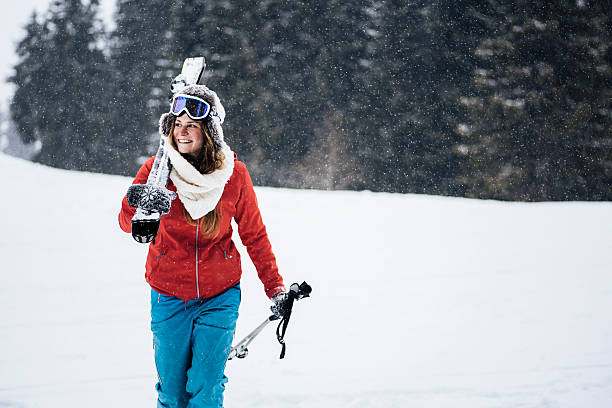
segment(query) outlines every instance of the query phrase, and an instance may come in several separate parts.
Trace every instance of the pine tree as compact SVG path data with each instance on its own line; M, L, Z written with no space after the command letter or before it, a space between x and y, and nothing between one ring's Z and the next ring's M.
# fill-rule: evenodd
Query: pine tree
M44 94L44 84L41 78L50 78L53 70L49 64L44 64L48 45L49 29L47 23L39 23L36 13L33 13L26 27L26 37L20 41L17 47L17 55L21 60L15 67L15 73L9 80L16 85L16 91L11 104L11 112L12 118L18 129L18 133L25 143L30 143L41 139L40 133L44 132L46 123L44 118L48 116L47 111L50 107L45 101Z
M367 7L369 1L354 1L349 3L338 1L286 2L269 2L265 19L268 23L263 32L266 43L256 48L268 51L262 67L265 75L267 108L275 116L271 141L279 151L286 167L298 167L298 172L284 171L276 179L295 187L307 186L322 188L348 188L361 182L356 145L352 142L361 111L355 108L363 105L364 92L358 79L365 70L363 63L367 56L366 30L368 25Z
M40 140L41 149L35 160L45 164L71 169L102 171L111 153L105 142L107 120L108 92L104 85L108 83L109 70L99 44L103 34L96 17L98 4L97 0L84 4L78 0L63 0L52 3L46 16L40 24L34 14L27 27L26 37L19 43L17 52L22 60L15 66L15 74L10 80L18 86L11 105L12 117L24 141Z
M467 132L467 123L469 116L469 111L461 101L473 97L477 92L473 83L473 72L478 66L479 61L475 53L482 38L489 34L489 26L479 16L490 14L490 6L488 2L475 2L468 0L439 0L434 3L428 20L431 42L427 46L433 50L430 70L432 78L432 112L430 116L435 119L429 123L429 135L438 149L432 160L436 163L434 183L427 189L429 193L464 196L466 189L466 178L470 179L470 173L463 172L466 168L466 157L463 137Z
M437 160L444 154L441 150L445 147L437 134L432 134L437 122L436 107L439 101L436 97L435 53L439 51L431 46L433 40L429 27L432 8L426 1L409 2L389 1L380 4L376 9L377 16L375 30L376 35L372 43L373 66L371 74L368 78L369 104L372 108L371 121L376 125L367 131L370 140L364 145L363 153L370 163L374 163L369 183L387 191L416 192L431 192L439 185L440 165Z
M493 19L497 35L484 39L476 53L483 60L475 79L481 90L480 98L470 103L475 113L471 124L474 136L470 150L476 179L472 191L472 195L508 199L539 200L610 199L612 176L610 144L612 140L610 108L612 104L610 83L612 67L606 58L610 51L610 33L606 15L597 2L554 1L507 1L496 3L496 13L503 17Z
M169 12L172 2L165 0L119 0L117 6L117 11L115 16L116 26L111 35L111 59L114 77L113 82L116 89L112 107L114 143L122 153L123 173L133 175L138 168L141 160L150 157L158 143L157 122L160 115L168 109L168 96L170 83L173 77L169 72L173 69L168 67L170 58L167 54L166 40L170 30Z

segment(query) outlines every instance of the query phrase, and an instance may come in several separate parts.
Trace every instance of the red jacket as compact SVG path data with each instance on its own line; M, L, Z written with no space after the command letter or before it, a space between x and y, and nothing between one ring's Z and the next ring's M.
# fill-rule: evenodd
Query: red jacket
M212 238L202 236L199 226L191 226L185 219L183 211L184 207L179 198L174 199L169 214L162 215L158 233L155 240L150 244L146 264L145 278L152 288L163 294L175 296L184 300L212 297L237 284L241 277L241 264L240 255L231 239L233 230L230 222L233 217L237 224L239 234L264 286L267 296L271 297L283 291L284 287L259 210L251 178L245 164L235 159L233 173L226 185L220 201L220 230L217 236ZM131 234L131 221L136 209L128 204L124 196L118 222L122 230ZM145 184L155 158L150 158L139 170L132 184ZM176 186L169 180L168 189L176 192Z

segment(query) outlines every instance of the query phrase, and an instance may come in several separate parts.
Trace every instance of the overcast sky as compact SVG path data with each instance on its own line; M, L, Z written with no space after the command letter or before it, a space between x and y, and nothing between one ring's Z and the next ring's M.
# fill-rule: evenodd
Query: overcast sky
M13 86L5 81L13 72L13 67L17 61L17 57L15 53L16 44L24 37L25 33L24 28L34 10L38 13L44 13L47 9L52 0L24 0L14 1L2 0L2 11L3 15L8 16L3 19L3 23L0 27L0 108L4 110L10 97L13 92ZM115 4L115 0L100 0L100 15L108 26L111 22Z

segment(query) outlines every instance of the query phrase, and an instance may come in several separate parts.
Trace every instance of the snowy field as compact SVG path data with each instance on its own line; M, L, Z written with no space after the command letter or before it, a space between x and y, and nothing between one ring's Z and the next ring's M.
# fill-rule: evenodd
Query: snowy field
M229 362L225 407L281 408L360 407L476 408L545 407L612 408L612 203L507 203L427 196L356 192L328 192L257 188L261 209L286 283L308 281L313 287L312 297L296 304L287 336L287 357L279 361L280 348L271 325L252 343L248 358ZM155 407L153 352L149 323L149 292L143 276L146 248L118 229L116 217L130 178L56 170L0 154L1 189L0 212L0 408ZM268 304L251 262L244 256L243 294L237 338L244 336L268 315Z

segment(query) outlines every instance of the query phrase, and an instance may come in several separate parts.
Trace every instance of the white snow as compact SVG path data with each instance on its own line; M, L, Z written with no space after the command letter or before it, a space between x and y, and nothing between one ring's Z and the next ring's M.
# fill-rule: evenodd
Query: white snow
M229 361L225 407L431 407L508 408L513 407L606 408L612 406L612 240L612 203L508 203L427 196L355 192L329 192L257 188L262 212L286 283L308 281L313 287L312 298L297 302L287 334L287 357L279 361L280 348L271 325L251 344L247 359ZM0 205L0 407L48 408L155 407L155 378L149 322L149 291L143 277L146 248L118 229L116 217L130 178L56 170L0 154L1 196ZM236 342L266 318L269 304L248 257L244 255L243 301Z

